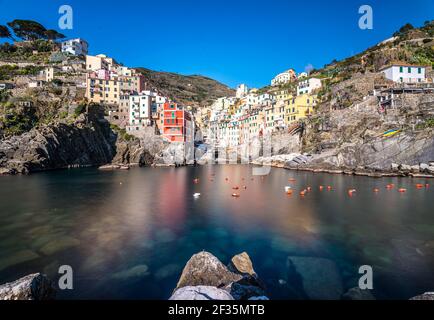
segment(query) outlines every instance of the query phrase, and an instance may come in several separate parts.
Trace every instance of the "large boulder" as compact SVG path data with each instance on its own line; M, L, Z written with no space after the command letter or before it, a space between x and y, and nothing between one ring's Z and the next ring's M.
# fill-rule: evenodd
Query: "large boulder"
M426 292L426 293L416 296L410 299L411 300L434 300L434 292Z
M231 271L217 258L210 253L204 251L192 256L184 268L176 288L177 289L188 286L196 286L201 285L206 286L223 287L228 285L233 282L239 281L242 277L242 276Z
M211 286L203 286L188 286L177 289L169 299L170 300L235 300L227 291Z
M288 281L295 279L300 279L304 292L309 299L316 300L339 300L343 293L343 287L342 280L337 267L335 263L329 259L312 257L288 257Z
M0 285L0 300L49 300L54 299L55 295L55 290L52 283L46 276L39 273L31 274L13 282Z

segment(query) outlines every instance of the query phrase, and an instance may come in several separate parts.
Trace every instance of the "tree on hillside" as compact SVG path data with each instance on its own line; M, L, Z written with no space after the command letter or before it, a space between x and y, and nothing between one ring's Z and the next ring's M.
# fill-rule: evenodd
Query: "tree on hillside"
M402 27L398 30L400 31L394 33L393 36L399 36L413 29L414 29L413 25L409 23L406 24Z
M49 40L54 40L64 39L65 37L66 36L62 34L56 31L57 30L50 29L45 32L46 38Z
M0 25L0 38L8 38L12 39L12 36L9 30L6 26Z
M7 25L12 29L16 36L24 40L30 40L47 39L46 30L44 26L39 23L35 21L29 20L21 20L17 19L7 23Z

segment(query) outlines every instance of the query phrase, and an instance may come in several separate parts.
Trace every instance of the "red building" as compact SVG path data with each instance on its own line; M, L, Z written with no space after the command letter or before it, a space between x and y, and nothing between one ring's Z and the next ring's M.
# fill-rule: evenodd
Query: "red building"
M193 141L194 135L194 124L190 113L186 111L184 107L180 106L175 103L166 102L163 106L163 116L162 135L167 139L172 142L189 142Z

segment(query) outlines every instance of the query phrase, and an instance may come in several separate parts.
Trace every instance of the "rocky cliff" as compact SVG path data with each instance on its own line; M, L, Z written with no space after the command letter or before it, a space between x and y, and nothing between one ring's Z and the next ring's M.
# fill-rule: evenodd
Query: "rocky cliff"
M45 125L40 125L20 135L10 137L0 141L0 174L26 174L38 171L73 167L96 166L110 163L123 164L145 165L153 163L153 157L140 140L132 138L127 140L112 130L108 122L104 119L102 110L94 110L86 114L82 114L72 123L55 122Z

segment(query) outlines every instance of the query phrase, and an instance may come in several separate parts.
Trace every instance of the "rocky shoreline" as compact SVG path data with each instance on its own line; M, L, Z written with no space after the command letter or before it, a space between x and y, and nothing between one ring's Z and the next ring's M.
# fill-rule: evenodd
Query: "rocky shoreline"
M246 252L235 255L226 266L216 257L205 250L192 256L186 264L181 274L177 284L168 300L269 300L265 283L260 278L254 269L252 261ZM345 293L336 264L331 260L323 258L298 256L296 257L288 257L287 263L288 271L288 280L278 280L282 286L292 291L302 290L303 294L298 299L311 300L376 300L369 290L363 290L357 287L350 288ZM56 290L53 283L44 274L36 273L24 277L13 282L0 285L0 300L52 300L56 298ZM411 298L410 300L434 300L434 292L427 292Z

